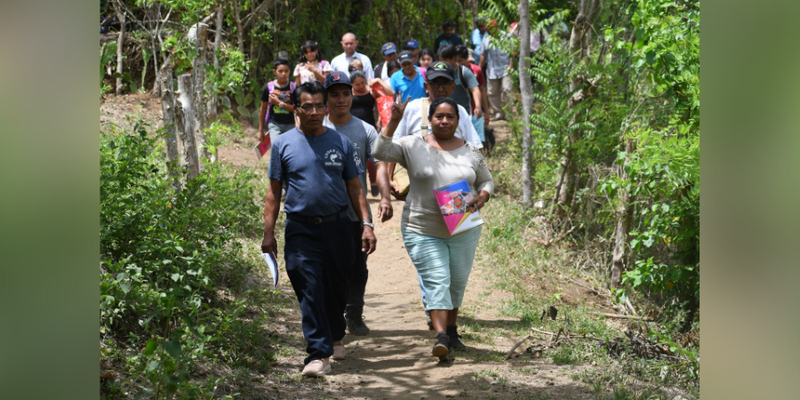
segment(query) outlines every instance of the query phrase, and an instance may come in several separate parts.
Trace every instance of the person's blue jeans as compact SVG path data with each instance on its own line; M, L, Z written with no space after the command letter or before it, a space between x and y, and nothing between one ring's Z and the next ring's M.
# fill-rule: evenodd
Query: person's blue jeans
M477 118L473 115L472 114L471 119L472 123L479 137L481 142L486 142L486 140L484 130L484 117L482 116L481 118Z

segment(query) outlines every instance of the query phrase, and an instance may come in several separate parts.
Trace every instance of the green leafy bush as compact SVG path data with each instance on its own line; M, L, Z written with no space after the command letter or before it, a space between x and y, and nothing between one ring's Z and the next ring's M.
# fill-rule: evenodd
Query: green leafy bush
M212 345L232 331L247 331L259 321L250 324L234 321L248 310L219 296L218 292L238 290L253 266L243 249L242 237L252 237L259 231L261 208L256 199L255 174L250 171L237 171L219 164L208 164L197 178L188 181L182 190L173 189L166 167L160 137L149 136L145 126L137 124L133 133L101 134L101 161L100 300L101 334L128 345L133 355L128 358L130 373L147 378L149 386L142 394L159 398L167 395L194 398L208 389L191 381L192 373L197 360L219 357L231 359ZM237 343L233 343L228 351L236 351Z

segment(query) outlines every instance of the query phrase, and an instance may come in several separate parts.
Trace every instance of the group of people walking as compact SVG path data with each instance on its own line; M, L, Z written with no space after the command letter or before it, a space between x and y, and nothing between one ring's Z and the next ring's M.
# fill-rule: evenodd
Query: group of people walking
M487 93L481 83L484 75L472 52L453 31L452 21L444 21L444 32L436 41L435 51L421 49L416 39L405 42L402 52L392 41L381 46L383 61L373 68L371 59L357 51L358 41L352 32L342 36L343 53L327 63L315 41L304 42L300 60L292 70L288 60L274 60L275 79L263 87L259 136L269 134L272 142L268 172L269 184L264 210L265 226L262 251L278 255L275 226L283 199L286 216L284 258L287 273L301 307L303 332L307 343L304 376L322 376L331 370L330 360L343 360L346 356L343 340L345 334L366 335L370 332L363 319L365 289L368 278L367 257L377 249L374 220L386 221L395 216L390 195L404 200L400 229L407 252L418 273L423 302L434 337L431 355L445 361L451 351L465 348L458 333L458 317L481 231L479 226L453 236L449 233L433 190L465 179L474 195L465 207L470 211L481 210L493 193L493 181L482 154ZM408 175L408 189L404 192L392 177L399 164ZM372 211L366 197L368 175L375 195L380 197L377 209ZM481 59L493 49L481 44L478 50ZM294 82L288 78L293 69Z

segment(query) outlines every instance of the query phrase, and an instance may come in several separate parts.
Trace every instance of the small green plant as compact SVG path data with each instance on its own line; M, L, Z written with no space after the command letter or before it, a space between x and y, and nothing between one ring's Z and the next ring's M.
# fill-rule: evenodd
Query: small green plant
M108 65L116 56L116 50L117 44L116 40L111 42L107 42L102 45L100 49L100 96L114 89L109 85L104 82L104 78L106 74L106 69Z

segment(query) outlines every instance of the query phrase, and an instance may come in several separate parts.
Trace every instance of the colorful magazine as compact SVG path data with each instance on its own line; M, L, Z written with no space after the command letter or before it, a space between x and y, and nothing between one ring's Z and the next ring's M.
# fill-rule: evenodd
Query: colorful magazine
M463 180L438 189L434 189L434 195L438 203L445 222L451 235L457 234L481 225L484 223L478 211L472 212L467 209L467 204L473 199L473 194L466 180Z
M255 147L256 152L259 160L268 152L271 147L271 140L269 132L267 132L264 137Z

